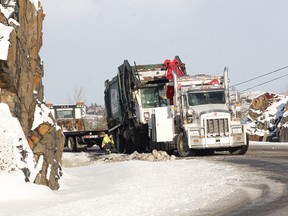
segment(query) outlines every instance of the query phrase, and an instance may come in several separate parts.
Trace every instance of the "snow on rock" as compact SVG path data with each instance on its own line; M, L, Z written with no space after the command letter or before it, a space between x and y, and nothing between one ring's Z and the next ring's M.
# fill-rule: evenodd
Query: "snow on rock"
M0 12L5 16L7 20L9 19L10 21L8 22L12 21L11 18L13 15L17 6L17 1L15 0L4 0L0 2ZM37 11L42 8L40 0L29 0L34 6L36 10ZM14 21L19 24L16 20Z
M0 175L4 173L24 173L25 179L27 181L34 181L37 172L34 167L35 163L31 149L30 149L21 126L17 118L13 117L10 112L8 105L0 102L0 149L1 147L0 156ZM22 170L22 172L19 171Z
M10 43L9 41L10 35L14 28L9 26L6 26L1 23L0 24L0 60L7 60Z
M46 122L50 124L50 125L54 125L54 124L53 120L49 117L51 111L46 105L42 103L43 104L37 104L35 110L34 115L34 119L33 124L31 130L35 130L39 125Z
M41 1L39 0L30 0L31 3L34 4L35 7L37 11L41 8L41 3L40 5Z
M16 19L11 18L10 17L8 21L9 25L20 26L20 23L15 20Z
M3 2L1 1L0 7L0 11L8 20L11 17L15 10L16 2L15 0L5 0Z
M275 139L280 140L283 142L288 142L285 137L283 141L279 136L280 130L287 125L288 118L284 117L288 114L285 114L288 108L287 104L288 102L288 96L270 93L266 92L253 99L252 103L251 103L247 118L247 130L250 135L250 140L259 141L264 141L269 140L271 141Z

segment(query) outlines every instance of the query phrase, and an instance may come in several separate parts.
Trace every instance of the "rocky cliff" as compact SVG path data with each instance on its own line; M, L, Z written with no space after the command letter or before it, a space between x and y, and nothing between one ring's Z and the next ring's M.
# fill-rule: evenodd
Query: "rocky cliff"
M34 181L35 183L47 185L52 189L59 189L58 179L63 148L63 139L61 131L57 130L53 120L49 122L42 117L46 108L44 101L44 88L42 82L42 78L44 74L43 63L39 55L42 44L42 34L43 21L45 16L41 4L38 0L0 0L0 96L0 102L8 104L11 112L13 116L18 118L20 122L30 147L34 154L36 164L41 156L43 159L42 168ZM43 121L35 123L35 116L41 115ZM48 114L48 118L53 119L52 115ZM24 174L29 175L29 172Z
M269 93L265 93L261 94L254 98L249 108L247 119L248 121L247 126L248 131L250 135L250 140L255 141L271 141L288 142L288 98L287 96Z

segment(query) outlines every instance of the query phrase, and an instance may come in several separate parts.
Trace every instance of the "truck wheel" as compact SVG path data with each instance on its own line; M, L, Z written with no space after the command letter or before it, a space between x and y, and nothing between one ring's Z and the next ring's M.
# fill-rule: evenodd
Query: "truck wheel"
M230 148L229 151L231 155L243 155L247 152L248 148L248 146L246 145L239 147Z
M242 145L244 146L231 148L230 147L229 151L231 155L243 155L248 151L249 143L249 137L247 133L246 135L246 144L248 145Z
M76 142L74 137L68 137L67 143L67 147L68 151L72 152L76 151Z
M180 132L179 136L178 134L177 143L177 150L180 156L183 157L187 157L191 155L191 151L190 150L187 142L184 136L184 133L182 132Z

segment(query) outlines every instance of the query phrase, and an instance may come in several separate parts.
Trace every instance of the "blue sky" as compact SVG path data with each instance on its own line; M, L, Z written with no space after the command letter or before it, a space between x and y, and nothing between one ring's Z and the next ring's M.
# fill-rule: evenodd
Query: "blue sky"
M202 73L217 75L222 74L225 66L229 68L230 85L238 83L283 67L288 66L288 29L287 25L288 17L288 1L284 0L182 0L175 1L167 0L68 0L41 0L45 12L43 44L40 55L44 60L45 71L44 76L45 96L47 101L55 104L66 103L75 88L83 88L85 93L83 98L88 106L91 103L104 104L104 81L116 76L118 67L126 59L132 64L146 64L161 63L178 55L186 65L187 71L190 75ZM278 93L283 92L287 87L288 76L258 87L252 90L268 91ZM288 74L287 69L237 87L241 91L283 75Z

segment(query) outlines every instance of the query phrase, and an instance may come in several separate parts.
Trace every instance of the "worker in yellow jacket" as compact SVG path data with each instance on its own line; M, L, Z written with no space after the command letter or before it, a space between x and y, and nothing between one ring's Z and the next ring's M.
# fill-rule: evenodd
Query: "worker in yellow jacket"
M115 146L113 139L112 133L109 133L105 135L102 141L102 145L101 146L105 151L108 154L112 153L116 153L117 152Z

